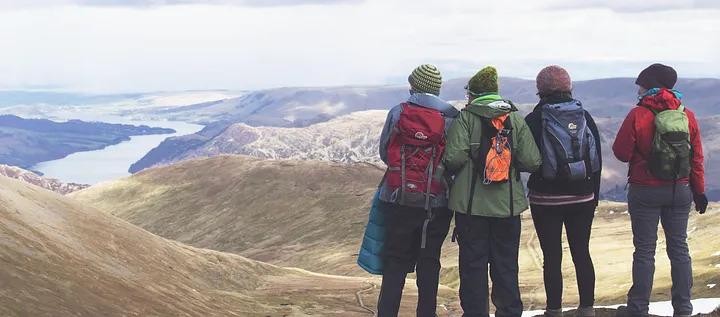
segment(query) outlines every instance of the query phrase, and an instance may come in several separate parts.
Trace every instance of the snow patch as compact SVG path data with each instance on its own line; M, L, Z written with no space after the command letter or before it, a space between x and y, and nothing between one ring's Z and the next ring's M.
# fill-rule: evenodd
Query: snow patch
M693 314L707 314L711 313L720 307L720 298L705 298L703 299L695 299L691 301L693 305ZM663 302L654 302L649 304L649 314L660 316L673 316L673 309L671 301L665 301ZM533 311L527 311L522 314L523 317L530 317L542 315L545 310L535 310ZM616 309L624 304L619 305L603 306L598 306L595 308L605 308ZM576 308L563 308L563 311L568 311Z

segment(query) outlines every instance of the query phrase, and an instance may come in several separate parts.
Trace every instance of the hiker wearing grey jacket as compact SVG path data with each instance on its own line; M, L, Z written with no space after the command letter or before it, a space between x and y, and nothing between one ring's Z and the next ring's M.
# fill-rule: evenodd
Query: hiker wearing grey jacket
M439 280L441 247L448 233L452 214L447 208L447 192L434 195L422 205L406 204L397 199L398 194L394 192L384 180L380 189L379 208L385 220L385 243L381 254L383 270L383 276L378 308L378 317L397 317L407 274L415 271L417 275L418 299L416 317L436 317L436 311ZM382 160L388 165L388 148L394 136L399 133L397 126L404 106L409 105L436 110L444 117L446 130L459 112L448 103L438 97L442 82L440 73L434 65L421 65L414 70L408 79L410 86L410 96L406 103L394 107L389 113L381 135L379 153ZM443 167L438 165L437 172Z
M447 102L441 99L437 96L429 93L421 93L417 92L411 94L407 101L409 103L436 110L444 114L445 120L445 130L447 131L459 113L457 109ZM387 147L390 141L391 136L399 119L402 112L402 103L393 107L389 112L380 138L379 151L381 160L387 164ZM433 208L438 207L447 207L447 194L444 195L440 195L431 200L431 205ZM393 194L384 184L381 187L380 200L387 202L393 202Z

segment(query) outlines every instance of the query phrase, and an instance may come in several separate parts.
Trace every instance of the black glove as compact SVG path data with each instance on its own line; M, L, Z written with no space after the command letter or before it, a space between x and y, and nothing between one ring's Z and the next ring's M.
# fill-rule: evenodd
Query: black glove
M694 200L695 206L695 210L699 212L700 214L704 214L706 212L708 205L708 199L706 195L704 194L695 194L693 198Z

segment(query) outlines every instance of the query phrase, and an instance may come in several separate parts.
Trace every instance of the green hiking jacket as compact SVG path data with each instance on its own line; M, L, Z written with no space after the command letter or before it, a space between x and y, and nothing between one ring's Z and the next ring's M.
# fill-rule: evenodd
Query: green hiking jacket
M514 146L513 168L510 177L512 184L513 212L510 207L510 183L483 185L481 177L478 178L473 195L472 215L492 217L505 217L516 216L529 208L522 182L518 180L517 173L522 172L534 172L541 166L542 159L532 134L524 119L515 112L517 108L509 101L503 102L502 97L496 94L488 94L473 100L461 113L448 132L446 148L443 160L447 169L455 178L450 190L449 203L449 208L454 211L467 214L474 165L470 155L471 149L476 150L480 146L481 134L481 117L492 118L508 113L512 126L512 138Z

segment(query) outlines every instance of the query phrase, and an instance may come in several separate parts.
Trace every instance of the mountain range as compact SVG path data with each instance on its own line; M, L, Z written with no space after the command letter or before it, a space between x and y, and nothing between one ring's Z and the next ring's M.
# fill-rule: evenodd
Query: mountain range
M237 98L166 109L161 112L147 113L151 116L208 123L207 128L197 134L169 138L129 168L134 173L149 167L169 164L186 159L224 154L242 154L265 158L292 159L318 159L342 162L358 162L380 163L377 156L377 140L386 113L367 109L386 110L404 100L407 95L407 86L379 86L375 87L283 88L252 92ZM636 88L632 78L614 78L574 82L574 95L595 118L601 131L605 166L603 198L625 200L626 165L615 160L611 152L611 147L615 134L625 115L636 103ZM680 79L677 88L685 94L684 103L696 112L701 119L706 151L708 175L717 175L716 164L712 151L720 142L715 115L720 104L720 79ZM500 78L501 94L518 104L523 114L529 112L537 101L535 81L511 78ZM448 100L464 99L464 78L446 81L441 95ZM708 177L710 199L720 200L720 184L718 178ZM455 101L457 107L462 108L465 102Z
M388 111L376 110L356 112L305 127L278 127L262 126L254 127L240 122L217 130L212 134L210 126L197 134L170 138L151 151L142 159L130 167L130 172L133 173L149 167L168 165L182 160L226 154L237 154L272 159L292 159L319 160L348 163L359 162L382 164L378 155L379 136Z
M291 159L320 160L347 163L363 162L384 166L378 156L379 136L388 112L377 110L355 112L325 122L299 128L269 127L253 127L243 123L239 123L228 126L214 136L210 137L199 134L170 138L147 154L141 161L132 165L130 171L136 172L149 167L163 166L179 162L184 160L230 154L235 155L246 155L267 159ZM625 200L625 187L627 171L627 165L615 159L611 148L616 132L622 122L622 118L601 117L596 119L600 132L604 166L601 193L603 199L616 200ZM705 144L707 183L709 197L714 200L720 200L720 177L720 158L712 154L720 147L720 117L706 117L700 119ZM524 106L521 111L527 112L530 107Z
M404 85L391 86L279 88L250 92L239 97L154 111L146 112L147 115L171 120L193 122L206 124L215 122L242 123L254 126L302 127L354 112L368 110L386 110L407 99L408 87ZM611 117L622 116L637 103L636 95L637 87L632 78L612 78L574 82L574 96L581 101L594 115ZM685 94L686 105L702 116L718 114L717 110L720 105L720 79L680 79L676 88ZM535 104L538 100L534 81L514 78L500 78L500 94L518 104ZM445 82L440 96L447 100L464 100L466 79L453 79Z

